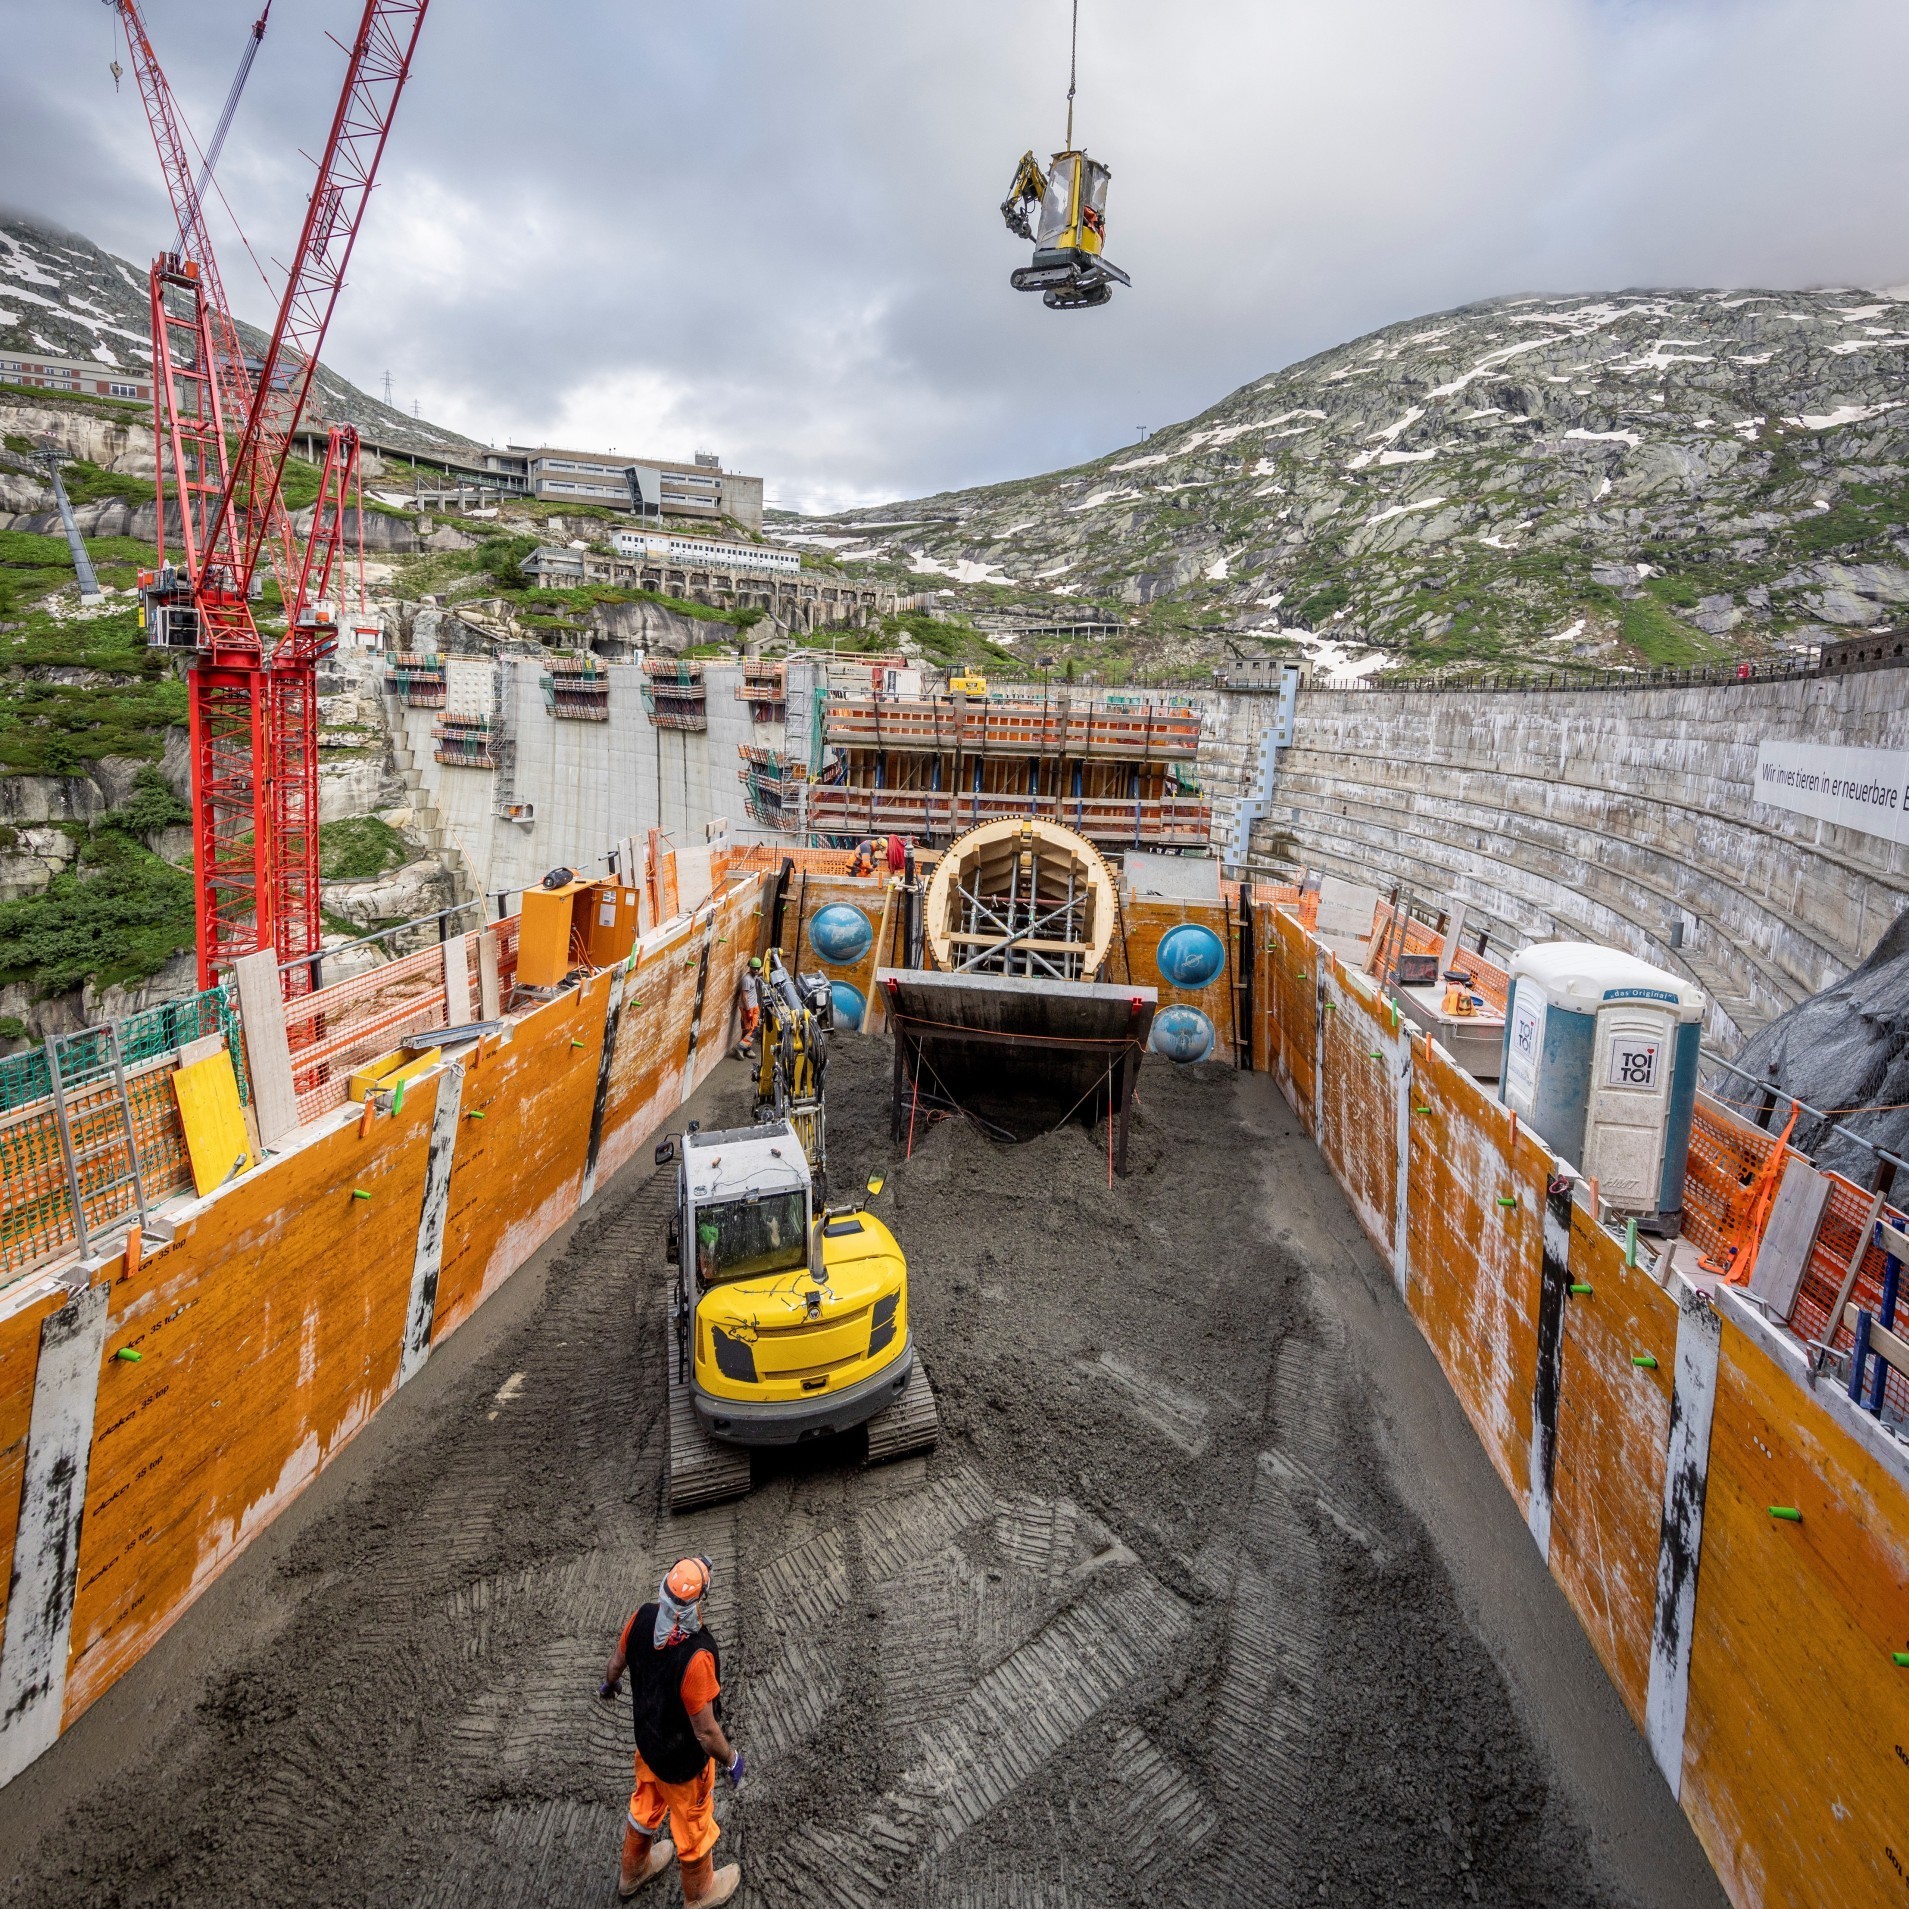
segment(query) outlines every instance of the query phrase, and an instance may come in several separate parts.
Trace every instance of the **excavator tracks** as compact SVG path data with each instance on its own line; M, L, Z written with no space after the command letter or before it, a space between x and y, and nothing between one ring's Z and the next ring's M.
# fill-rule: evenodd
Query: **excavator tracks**
M908 1384L898 1400L867 1423L866 1463L871 1465L933 1449L939 1438L938 1408L923 1362L917 1354Z
M678 1514L748 1494L753 1481L748 1451L713 1440L694 1409L689 1383L679 1380L674 1330L666 1334L665 1349L667 1400L666 1469L669 1511Z

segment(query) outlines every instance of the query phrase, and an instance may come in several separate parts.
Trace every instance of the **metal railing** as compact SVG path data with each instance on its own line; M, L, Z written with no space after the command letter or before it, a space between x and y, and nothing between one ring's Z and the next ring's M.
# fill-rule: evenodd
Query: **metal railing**
M1443 694L1579 692L1594 690L1638 690L1698 686L1739 686L1843 672L1810 657L1776 662L1715 664L1685 668L1550 670L1540 673L1497 671L1447 680L1360 679L1316 684L1309 694L1322 692L1424 694Z
M224 1038L243 1097L249 1090L236 1016L225 990L217 988L150 1008L117 1022L50 1037L41 1047L0 1059L0 1280L10 1279L67 1255L85 1256L118 1227L144 1219L153 1202L192 1188L190 1162L171 1080L179 1047L212 1034Z

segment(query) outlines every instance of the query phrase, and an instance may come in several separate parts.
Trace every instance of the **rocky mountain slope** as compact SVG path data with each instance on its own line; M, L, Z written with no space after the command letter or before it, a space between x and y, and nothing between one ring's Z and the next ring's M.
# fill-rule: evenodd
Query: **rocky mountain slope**
M1079 469L782 528L923 579L940 578L976 608L1044 607L1051 616L1105 604L1130 628L1114 645L1183 661L1261 649L1310 651L1366 672L1442 673L1491 666L1677 665L1777 651L1891 621L1909 594L1909 302L1870 292L1685 291L1497 299L1389 326L1241 388L1201 415Z
M0 355L45 354L118 366L151 367L148 271L102 250L86 238L14 213L0 215ZM474 449L473 440L386 406L321 364L316 378L319 414L329 422L352 422L376 433L379 442L425 454ZM263 287L252 299L236 268L225 271L228 292L237 302L264 305ZM269 336L240 319L238 329L247 348L263 351ZM247 263L244 269L253 286L258 284Z

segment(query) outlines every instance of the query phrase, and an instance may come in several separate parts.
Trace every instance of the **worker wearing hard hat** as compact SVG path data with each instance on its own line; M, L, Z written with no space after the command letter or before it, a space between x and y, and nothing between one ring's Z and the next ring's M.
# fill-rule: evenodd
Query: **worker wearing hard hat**
M752 957L739 986L739 999L742 1029L742 1048L747 1049L753 1045L760 1021L761 1003L761 990L764 984L763 963L760 957Z
M678 1859L686 1909L711 1909L732 1899L740 1884L739 1864L715 1870L711 1854L720 1834L713 1809L715 1768L719 1762L732 1788L741 1786L745 1760L727 1739L720 1718L720 1649L702 1621L702 1603L710 1585L711 1567L707 1558L684 1558L671 1567L652 1602L642 1605L626 1623L598 1691L605 1701L617 1696L625 1669L630 1674L635 1740L635 1779L624 1836L618 1894L626 1900ZM662 1834L666 1816L675 1842Z

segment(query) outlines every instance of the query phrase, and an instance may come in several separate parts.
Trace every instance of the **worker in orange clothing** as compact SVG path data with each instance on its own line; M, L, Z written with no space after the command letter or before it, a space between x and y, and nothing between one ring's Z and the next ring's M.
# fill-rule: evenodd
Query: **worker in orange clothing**
M761 990L766 985L761 957L752 957L740 985L739 995L742 1032L741 1046L745 1050L751 1049L756 1037L761 1015Z
M856 847L850 873L855 876L865 876L871 874L874 868L874 845L871 838L862 842Z
M703 1626L701 1606L711 1579L708 1558L679 1559L662 1582L655 1600L640 1607L626 1623L598 1690L601 1699L614 1699L626 1668L630 1675L635 1739L634 1780L623 1844L618 1893L625 1900L679 1859L685 1909L710 1909L730 1901L740 1885L739 1864L715 1870L711 1854L720 1834L713 1810L715 1768L719 1762L733 1790L741 1786L745 1759L728 1741L720 1719L720 1651L715 1637ZM666 1815L676 1841L661 1835Z

